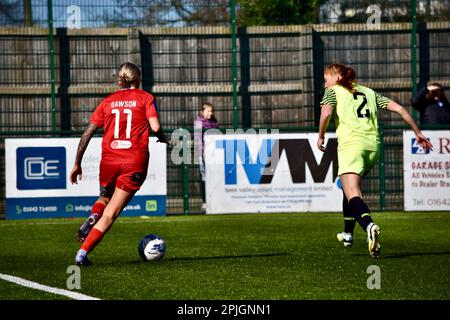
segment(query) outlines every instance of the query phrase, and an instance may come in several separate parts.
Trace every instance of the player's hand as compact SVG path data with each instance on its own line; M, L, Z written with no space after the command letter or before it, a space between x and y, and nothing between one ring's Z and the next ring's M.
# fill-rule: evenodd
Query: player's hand
M169 147L171 147L171 141L168 141L166 137L165 138L165 135L163 139L157 139L157 141L155 142L159 143L163 143L167 145Z
M167 138L163 131L161 129L156 132L154 132L154 133L157 138L157 143L164 143L168 145L170 145L170 141Z
M317 141L317 145L318 149L322 151L323 153L326 149L324 145L324 143L325 137L319 137Z
M70 180L72 184L78 184L78 180L81 180L82 178L82 170L81 166L75 164L70 174Z
M428 150L433 150L433 146L431 142L421 133L420 133L416 135L416 140L418 142L427 154Z
M155 142L160 143L164 143L168 145L170 145L170 142L164 139L159 139Z

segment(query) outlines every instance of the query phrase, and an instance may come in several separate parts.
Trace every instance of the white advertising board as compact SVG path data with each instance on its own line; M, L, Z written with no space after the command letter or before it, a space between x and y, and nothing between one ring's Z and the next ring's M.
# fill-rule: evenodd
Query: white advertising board
M450 210L450 131L446 130L438 131L421 131L430 141L435 148L426 152L417 144L413 131L403 131L403 138L404 176L404 206L406 211L446 211Z
M46 138L28 139L5 139L5 172L7 211L7 217L12 219L42 217L76 216L90 211L91 206L99 194L99 168L101 156L101 138L92 138L84 155L82 163L83 174L82 179L78 184L70 184L69 177L76 154L79 138ZM151 138L149 143L150 157L147 179L125 210L129 213L140 214L165 214L165 203L167 190L166 183L166 144L156 143L156 138Z
M217 134L205 135L205 154L207 213L211 214L220 213L273 212L341 211L342 199L342 193L337 175L337 142L334 134L328 134L326 144L327 150L324 154L316 146L318 135L314 133L294 134Z

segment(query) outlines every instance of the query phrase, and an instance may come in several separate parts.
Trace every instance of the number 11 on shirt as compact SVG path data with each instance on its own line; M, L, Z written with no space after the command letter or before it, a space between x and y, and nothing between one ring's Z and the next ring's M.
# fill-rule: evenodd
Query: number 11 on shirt
M131 128L132 114L132 110L130 109L124 109L123 111L127 116L126 135L126 139L130 139L131 135ZM120 114L120 110L118 109L114 109L110 111L114 114L115 114L115 121L114 138L117 139L119 138L119 132Z

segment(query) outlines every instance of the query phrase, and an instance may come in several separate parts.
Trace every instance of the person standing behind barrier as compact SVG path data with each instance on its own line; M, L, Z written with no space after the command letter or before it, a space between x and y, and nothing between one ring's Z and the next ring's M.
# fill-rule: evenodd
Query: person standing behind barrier
M205 174L204 151L204 136L205 130L210 129L215 129L219 128L218 122L214 115L214 105L208 102L202 104L200 112L196 117L194 123L194 130L195 128L194 136L196 151L198 158L199 168L201 176L201 184L200 189L203 203L201 209L206 211L206 203L205 184L206 178Z
M420 112L421 124L428 125L450 125L450 103L446 97L442 86L438 83L430 83L429 85L420 89L411 99L411 105Z
M353 244L353 232L356 221L367 234L368 248L370 255L375 258L379 257L381 247L379 243L380 227L373 222L369 209L363 198L361 187L362 178L374 167L379 158L381 141L379 136L377 114L379 108L397 113L410 127L414 132L418 143L425 149L431 149L432 145L422 133L408 111L402 106L386 97L381 96L371 89L357 83L355 71L351 68L341 64L333 64L326 67L324 72L325 92L320 104L321 110L317 146L321 151L325 151L325 135L331 116L335 114L336 133L338 140L338 174L341 180L344 193L343 201L344 231L337 234L337 239L342 242L348 247Z

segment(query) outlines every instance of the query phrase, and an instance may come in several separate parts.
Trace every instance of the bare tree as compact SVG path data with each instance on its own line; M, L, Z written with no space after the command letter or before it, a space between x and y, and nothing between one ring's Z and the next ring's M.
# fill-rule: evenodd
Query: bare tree
M135 26L139 25L154 26L189 26L212 25L223 25L229 23L230 9L229 0L155 0L150 2L145 0L138 0L134 1L124 0L115 0L115 7L113 11L103 13L102 18L109 26Z
M377 0L378 1L366 0L327 0L320 8L320 22L325 23L333 22L346 23L364 23L371 14L370 8L375 6L379 8L381 22L411 22L412 17L411 2L407 1ZM428 1L430 0L418 0L416 8L417 16L417 21L448 21L450 16L450 0Z
M31 26L33 25L32 12L32 5L31 0L23 0L24 21L24 25L27 26Z

